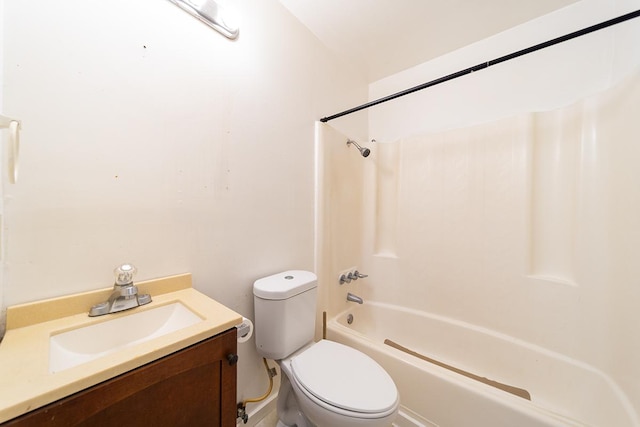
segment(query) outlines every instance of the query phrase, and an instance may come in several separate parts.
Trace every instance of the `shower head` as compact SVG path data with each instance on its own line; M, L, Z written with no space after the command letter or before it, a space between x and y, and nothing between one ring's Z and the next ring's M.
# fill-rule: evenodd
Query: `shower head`
M360 152L363 157L368 157L371 151L368 148L362 147L352 140L348 140L347 142L347 146L349 146L351 144L355 145Z

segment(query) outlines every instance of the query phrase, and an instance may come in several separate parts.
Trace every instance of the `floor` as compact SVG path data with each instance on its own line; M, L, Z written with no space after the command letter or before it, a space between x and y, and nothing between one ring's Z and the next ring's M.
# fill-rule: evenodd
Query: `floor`
M271 412L264 418L258 423L254 426L257 427L276 427L278 420L276 411L275 410Z
M255 425L255 427L276 427L278 420L276 411L275 410L268 414L268 415ZM395 424L393 424L389 427L395 427Z

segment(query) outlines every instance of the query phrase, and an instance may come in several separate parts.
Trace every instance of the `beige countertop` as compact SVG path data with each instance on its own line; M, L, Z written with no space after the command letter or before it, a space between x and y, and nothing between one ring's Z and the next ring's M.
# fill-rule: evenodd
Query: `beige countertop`
M153 302L128 311L96 317L87 317L90 306L109 299L111 288L10 307L7 310L7 331L0 345L0 423L8 420L133 369L234 327L243 320L240 315L192 288L190 273L137 283L140 293L150 293ZM54 373L49 372L49 339L51 335L164 305L179 302L201 317L202 321L182 329L117 351L94 360Z

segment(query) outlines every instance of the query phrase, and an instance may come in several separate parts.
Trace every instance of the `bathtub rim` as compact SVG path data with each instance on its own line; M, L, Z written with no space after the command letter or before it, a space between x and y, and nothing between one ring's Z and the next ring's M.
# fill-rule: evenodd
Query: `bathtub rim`
M416 363L416 357L387 345L383 343L384 338L379 342L345 324L341 319L346 319L347 314L367 308L358 306L348 308L337 314L329 317L327 324L327 338L332 339L331 335L335 333L347 336L354 336L363 341L366 345L391 357L399 357L403 363L424 370L422 366L429 366L428 372L444 380L452 382L474 392L480 392L489 394L493 400L499 399L509 404L512 408L516 407L531 415L535 415L539 412L549 417L565 422L570 422L577 426L590 425L579 419L555 412L551 409L541 405L533 399L530 401L466 377L442 367L423 361ZM578 368L596 376L607 385L624 411L630 426L640 426L640 422L636 411L626 394L611 377L600 370L589 364L543 347L482 326L474 325L461 320L433 313L373 300L367 300L365 305L407 313L414 316L425 317L431 320L448 323L484 335L505 341Z

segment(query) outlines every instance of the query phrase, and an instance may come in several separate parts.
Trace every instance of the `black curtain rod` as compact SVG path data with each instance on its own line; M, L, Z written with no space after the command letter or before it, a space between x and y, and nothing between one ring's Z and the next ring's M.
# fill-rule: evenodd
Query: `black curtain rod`
M320 119L321 122L326 122L406 95L420 90L440 84L489 67L548 47L615 25L640 16L640 9L620 16L582 29L512 53L445 76L393 94L361 105L327 117Z

